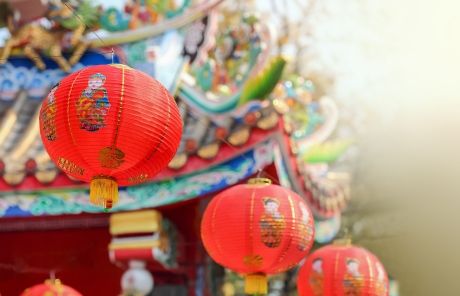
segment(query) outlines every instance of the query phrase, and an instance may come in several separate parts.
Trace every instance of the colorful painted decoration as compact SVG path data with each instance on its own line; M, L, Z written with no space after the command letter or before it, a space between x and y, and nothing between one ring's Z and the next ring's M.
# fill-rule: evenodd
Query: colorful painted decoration
M251 77L246 83L243 88L239 103L241 105L246 103L252 100L262 100L266 98L273 90L281 78L284 68L286 64L286 60L281 57L276 57L269 63L266 66L263 70L254 77Z
M298 285L298 292L300 296L336 296L340 295L359 296L389 296L389 287L387 274L381 262L370 252L362 248L351 245L350 240L339 240L332 244L319 249L310 255L307 260L301 268L299 272L297 281Z
M113 64L87 67L64 78L50 93L42 106L40 114L40 125L42 140L47 151L57 166L69 175L79 180L90 182L90 199L93 204L101 205L105 208L110 208L118 201L118 185L133 185L147 181L165 167L174 155L179 144L182 128L182 123L175 100L160 83L144 73L121 64Z
M62 284L60 280L56 279L52 280L45 280L44 284L40 284L27 289L20 296L56 296L60 295L65 296L82 296L82 294L70 287Z
M201 234L204 245L210 256L219 264L234 271L245 275L245 293L250 294L267 294L267 282L266 275L282 272L296 265L308 252L313 242L314 233L313 216L302 198L290 190L277 185L272 185L270 180L259 178L249 180L248 184L234 186L217 195L210 203L204 213L201 228Z
M341 215L337 214L331 218L323 220L315 219L315 242L322 244L330 243L334 239L338 233L340 229L341 223Z
M390 278L389 285L389 296L398 296L400 295L399 290L399 284L397 280L393 279Z
M155 24L163 20L175 17L184 13L188 9L191 4L191 0L183 0L179 6L173 0L144 0L140 1L127 1L123 12L112 6L103 12L100 21L101 27L111 32L123 31L129 29L134 30L143 26Z

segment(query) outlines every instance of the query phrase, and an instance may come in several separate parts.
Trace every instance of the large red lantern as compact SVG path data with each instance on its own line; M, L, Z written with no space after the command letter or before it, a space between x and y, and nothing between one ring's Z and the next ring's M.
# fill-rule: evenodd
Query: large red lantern
M201 234L204 245L210 256L218 263L234 271L245 275L245 291L249 294L267 294L267 282L266 275L282 272L298 264L307 254L312 244L314 236L313 217L304 200L293 192L280 186L274 185L267 179L256 178L250 180L248 184L234 186L215 196L206 209L203 216L201 227Z
M40 115L41 136L46 149L57 166L70 176L83 181L90 182L90 202L109 208L118 200L118 185L135 185L151 178L167 165L174 155L179 144L182 130L182 123L175 100L160 83L146 74L124 65L113 64L87 67L68 76L52 89L43 103Z
M26 289L20 296L83 296L79 292L72 288L68 286L62 284L60 280L56 279L54 280L48 280L43 284L37 285Z
M310 255L305 263L300 269L297 280L299 296L388 296L389 294L387 275L383 266L379 260L370 252L362 248L354 246L347 240L343 240L319 249Z

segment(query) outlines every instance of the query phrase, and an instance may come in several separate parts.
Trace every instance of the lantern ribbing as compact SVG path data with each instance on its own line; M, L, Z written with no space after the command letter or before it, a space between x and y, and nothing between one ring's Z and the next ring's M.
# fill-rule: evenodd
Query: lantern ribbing
M42 141L51 158L62 171L76 179L90 183L90 201L107 209L115 205L118 200L118 185L126 186L138 184L150 180L169 163L178 148L182 131L182 122L175 100L159 82L142 72L120 64L90 66L69 75L53 88L43 102L40 112L40 126Z

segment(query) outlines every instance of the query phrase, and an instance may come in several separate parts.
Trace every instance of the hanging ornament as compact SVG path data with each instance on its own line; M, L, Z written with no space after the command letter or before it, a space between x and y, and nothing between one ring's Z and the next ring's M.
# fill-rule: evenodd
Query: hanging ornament
M20 295L23 296L77 296L81 296L83 295L72 288L62 284L59 279L49 279L44 282L44 284L40 284L27 289Z
M141 261L133 260L129 264L129 268L122 276L121 283L122 291L122 295L130 295L143 296L149 294L153 290L154 286L154 282L153 278L151 274L145 267L145 262Z
M168 164L174 155L179 144L182 130L182 123L175 100L160 83L146 74L124 65L111 64L105 65L89 66L68 76L52 89L43 103L40 113L40 125L41 135L45 148L56 165L71 177L90 183L90 202L110 208L118 201L118 185L132 185L144 182L150 179Z
M292 191L277 185L272 185L269 179L256 178L249 180L248 184L234 186L217 195L210 203L204 213L201 228L201 234L204 245L210 256L219 264L234 271L245 275L245 293L250 294L267 294L267 282L266 275L282 272L293 267L306 256L313 242L314 232L313 217L304 200Z
M389 290L388 279L384 268L380 261L370 252L362 248L351 245L350 240L337 240L333 244L321 248L317 250L309 256L299 272L297 281L298 287L298 292L300 296L337 296L348 295L371 296L389 296Z

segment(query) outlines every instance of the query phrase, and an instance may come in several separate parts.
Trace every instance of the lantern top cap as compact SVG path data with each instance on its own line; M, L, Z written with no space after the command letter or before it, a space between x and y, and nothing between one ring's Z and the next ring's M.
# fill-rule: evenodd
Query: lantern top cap
M253 185L271 185L272 183L272 181L270 179L266 178L252 178L248 180L248 184Z
M121 69L129 70L133 70L134 69L124 64L107 64L110 66Z
M47 279L45 282L45 284L52 286L61 286L62 284L61 280L60 279L56 279L52 278L51 279Z
M338 246L351 246L352 244L352 240L349 238L340 238L342 239L338 239L334 240L333 245Z

